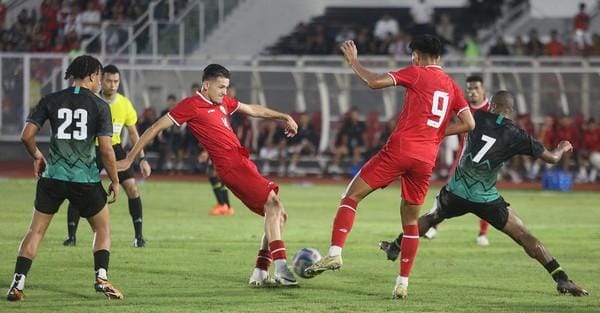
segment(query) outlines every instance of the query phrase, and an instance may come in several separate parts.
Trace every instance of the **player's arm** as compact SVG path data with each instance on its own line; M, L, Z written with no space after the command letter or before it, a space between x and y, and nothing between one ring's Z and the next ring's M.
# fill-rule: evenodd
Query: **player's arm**
M396 85L395 84L393 78L388 74L379 74L372 72L367 69L358 61L357 50L355 43L351 40L347 40L342 44L340 48L344 55L345 60L351 67L356 74L366 83L369 88L374 89L379 89Z
M111 181L108 191L109 195L112 193L112 199L107 202L111 203L115 202L119 194L119 180L117 172L116 158L112 144L112 140L111 136L98 136L98 147L103 164L104 167Z
M44 170L46 165L46 161L42 153L37 146L35 141L35 137L39 130L39 126L34 123L27 121L21 135L21 140L29 154L34 160L34 176L39 177Z
M144 147L148 144L163 130L173 125L174 123L171 119L168 114L166 114L158 120L150 127L146 130L132 148L130 152L128 153L126 158L117 162L117 166L119 170L123 170L129 168L133 162L136 156L142 151Z
M555 150L551 151L544 149L544 152L540 155L540 159L541 159L547 163L554 164L558 163L561 159L564 153L572 150L573 147L569 141L561 141Z
M449 136L466 132L473 130L475 127L475 121L471 112L467 107L458 113L459 121L455 122L448 125L445 131L445 136Z
M151 172L151 168L149 164L145 158L145 153L143 149L142 149L139 154L140 158L140 169L142 173L143 176L146 177L150 176ZM135 125L129 125L131 126L127 126L128 131L130 140L133 146L135 146L138 142L140 138L139 134Z
M270 109L264 106L256 104L245 104L239 101L239 106L238 111L249 116L267 119L278 120L283 120L286 124L285 131L286 137L292 137L296 135L298 127L295 121L290 115Z

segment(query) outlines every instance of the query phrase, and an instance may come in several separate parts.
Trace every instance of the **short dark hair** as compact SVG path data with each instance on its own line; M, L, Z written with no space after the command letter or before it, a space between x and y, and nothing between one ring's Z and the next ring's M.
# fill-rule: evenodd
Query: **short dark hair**
M174 94L170 94L167 96L167 100L176 100L176 96Z
M82 55L77 57L71 62L66 71L64 79L71 79L69 78L78 79L82 79L96 73L101 72L103 68L101 62L93 56L87 55Z
M418 35L414 37L409 46L412 51L416 51L436 57L441 56L443 50L441 41L436 36L428 34L424 34L422 35Z
M483 86L483 78L479 75L471 75L466 78L466 81L467 83L472 82L480 82Z
M224 66L217 64L209 64L203 71L202 81L211 80L220 77L230 79L230 72Z
M108 64L110 65L106 65L103 69L103 73L116 74L120 74L120 72L118 68L113 64Z
M496 111L501 111L505 112L510 111L511 113L514 109L514 97L512 93L506 90L501 90L497 92L496 92L491 99L490 102L495 105L497 109Z

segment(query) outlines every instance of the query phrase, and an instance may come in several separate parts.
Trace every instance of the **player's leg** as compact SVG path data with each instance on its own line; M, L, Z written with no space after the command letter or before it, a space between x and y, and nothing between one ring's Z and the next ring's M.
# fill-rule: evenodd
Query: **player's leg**
M264 233L261 240L257 257L255 267L251 276L249 280L249 285L252 287L272 287L276 285L276 282L270 277L269 272L269 268L273 260L269 249L268 240Z
M125 190L128 198L128 207L134 229L134 238L133 247L145 247L145 242L142 229L143 227L143 210L142 203L138 187L134 178L127 175L127 177L123 177L125 180L121 180L121 184ZM125 173L126 172L121 172L118 174Z
M337 270L343 265L342 256L342 250L345 244L347 237L352 229L355 218L358 203L367 196L374 190L361 176L361 172L358 172L348 186L341 199L333 224L329 251L327 256L326 256L305 270L307 275L317 275L327 270Z
M275 190L271 190L264 206L264 223L265 235L268 241L268 245L275 267L275 279L280 285L287 286L297 286L297 282L294 276L288 267L287 262L287 257L285 245L282 236L284 225L287 216L282 203Z
M25 279L31 266L33 260L36 257L39 245L44 236L54 214L48 214L35 210L34 211L32 221L26 234L21 243L16 262L13 280L10 288L7 294L7 300L12 301L24 300L23 290L25 286Z
M480 246L488 246L489 244L489 240L487 237L487 235L489 227L489 223L483 219L480 219L479 224L479 231L478 236L476 239L476 244Z
M79 211L75 209L69 203L67 214L68 237L63 243L64 246L75 246L76 244L76 234L79 221L80 218Z
M229 199L228 190L218 177L214 168L210 165L207 172L209 179L209 181L212 187L217 203L213 209L208 214L215 215L233 215L235 211L231 206Z
M536 259L548 272L557 284L557 289L559 293L566 294L568 293L574 296L579 296L588 295L588 292L571 281L556 259L554 259L542 243L528 231L523 222L514 211L509 207L507 208L508 216L505 226L501 230L510 237L517 243L522 246L526 253L532 258Z
M109 210L107 205L103 205L105 206L97 213L87 219L94 233L93 247L94 267L96 277L94 287L97 292L102 292L108 299L122 299L123 297L122 293L112 285L108 278L108 273L110 254L111 243L110 230Z
M37 183L35 200L32 220L28 230L20 244L18 256L16 262L13 280L8 291L7 296L7 301L18 301L24 299L23 291L25 284L25 279L31 266L33 260L37 254L38 248L40 243L43 238L52 218L66 197L66 184L63 182L45 178L40 178Z

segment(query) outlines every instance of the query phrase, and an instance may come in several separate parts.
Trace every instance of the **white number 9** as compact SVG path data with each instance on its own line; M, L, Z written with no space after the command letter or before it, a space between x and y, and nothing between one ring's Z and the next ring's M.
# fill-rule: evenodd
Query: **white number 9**
M434 128L439 128L444 120L447 111L448 105L449 100L448 93L440 91L435 91L433 95L432 104L432 114L440 118L437 121L430 119L427 120L427 125ZM441 109L440 106L440 101L441 103Z

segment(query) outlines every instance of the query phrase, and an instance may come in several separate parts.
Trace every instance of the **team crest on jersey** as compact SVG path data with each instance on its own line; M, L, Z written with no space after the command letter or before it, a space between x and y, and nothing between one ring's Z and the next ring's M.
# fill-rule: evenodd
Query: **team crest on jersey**
M222 105L220 106L219 107L219 108L222 112L223 114L227 114L226 110Z

